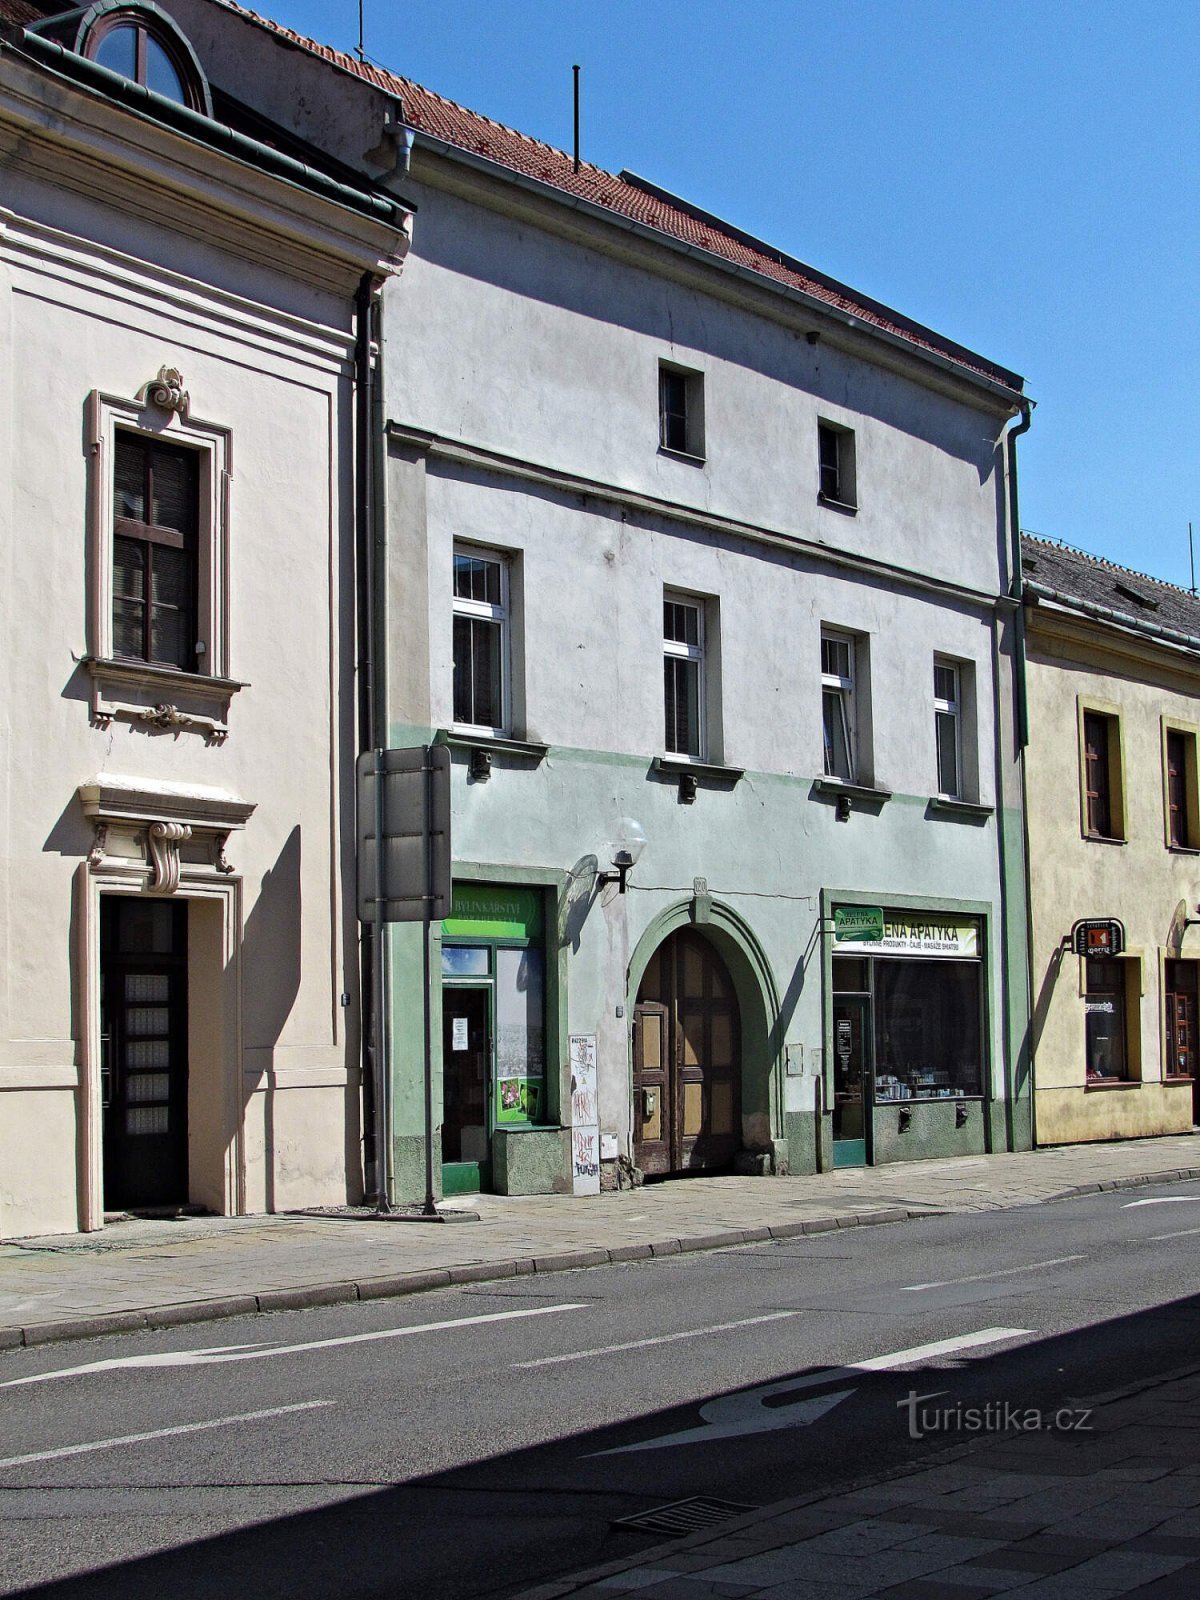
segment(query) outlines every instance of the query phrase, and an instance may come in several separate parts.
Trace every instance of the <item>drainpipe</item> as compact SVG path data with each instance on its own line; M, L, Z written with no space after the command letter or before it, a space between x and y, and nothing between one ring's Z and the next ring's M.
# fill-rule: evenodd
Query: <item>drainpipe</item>
M377 279L365 272L355 294L356 325L355 498L358 706L359 746L363 751L382 749L386 743L386 707L384 703L379 596L384 536L379 495L382 416L378 291ZM390 1093L387 1018L386 925L378 919L361 925L360 960L364 1145L367 1184L379 1211L389 1210ZM382 786L377 775L375 786L377 811L382 799Z
M1014 1141L1018 1069L1023 1062L1029 1079L1031 1142L1036 1147L1032 1074L1032 1045L1034 972L1025 753L1028 743L1028 708L1026 684L1026 654L1016 440L1031 427L1033 403L1025 398L1020 403L1020 420L1006 432L1007 493L1010 545L1010 595L1016 602L1013 615L1017 782L1021 817L1022 841L1020 867L1023 879L1021 901L1024 910L1025 958L1023 964L1025 1023L1023 1038L1014 1041L1009 996L1013 975L1009 955L1009 929L1011 925L1010 863L1003 806L1000 811L999 838L1002 903L1006 1052L1011 1071L1006 1100L1007 1145L1012 1149Z

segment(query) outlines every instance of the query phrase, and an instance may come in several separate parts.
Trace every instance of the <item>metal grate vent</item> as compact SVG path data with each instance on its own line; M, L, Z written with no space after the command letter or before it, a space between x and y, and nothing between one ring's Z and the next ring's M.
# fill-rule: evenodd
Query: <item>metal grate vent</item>
M671 1503L643 1513L612 1521L611 1527L658 1533L679 1537L705 1529L758 1508L753 1505L728 1501L709 1497L697 1496Z

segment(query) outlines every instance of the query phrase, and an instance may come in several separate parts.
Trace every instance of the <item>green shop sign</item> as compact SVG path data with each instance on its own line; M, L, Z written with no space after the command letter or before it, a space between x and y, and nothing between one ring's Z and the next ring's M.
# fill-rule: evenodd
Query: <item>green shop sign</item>
M451 913L443 922L443 935L447 937L535 939L541 937L543 926L543 896L541 891L495 884L461 883L454 886Z
M834 909L834 937L838 943L860 942L875 943L882 941L884 934L884 915L881 907L839 907Z

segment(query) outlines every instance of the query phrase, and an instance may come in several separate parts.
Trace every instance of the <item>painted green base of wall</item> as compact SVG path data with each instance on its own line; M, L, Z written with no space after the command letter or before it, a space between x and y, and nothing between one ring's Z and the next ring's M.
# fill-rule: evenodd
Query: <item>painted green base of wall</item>
M786 1157L788 1174L793 1176L810 1175L818 1171L816 1125L812 1112L785 1112Z
M950 1100L941 1102L909 1102L875 1107L873 1115L873 1165L880 1165L903 1161L983 1154L986 1149L984 1118L985 1106L979 1102L967 1102L967 1120L961 1128L956 1126L956 1102ZM910 1113L911 1119L905 1132L899 1132L902 1109Z
M558 1194L572 1192L569 1130L551 1129L519 1130L497 1129L493 1135L492 1177L495 1192L511 1195Z
M392 1204L402 1205L424 1202L426 1190L426 1177L424 1155L424 1139L420 1136L396 1136L393 1141L393 1167ZM440 1157L434 1166L434 1197L440 1199L442 1194Z

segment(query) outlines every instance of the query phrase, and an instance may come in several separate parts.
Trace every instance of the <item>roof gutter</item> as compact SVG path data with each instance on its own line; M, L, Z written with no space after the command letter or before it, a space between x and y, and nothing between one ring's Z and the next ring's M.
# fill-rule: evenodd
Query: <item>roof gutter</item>
M1095 602L1086 601L1033 580L1024 580L1024 594L1038 600L1045 600L1071 611L1078 612L1090 618L1200 655L1200 637L1153 623Z
M94 92L175 131L319 195L343 207L393 227L399 227L412 208L400 201L357 190L328 177L325 173L189 108L36 34L24 29L19 41L6 47L77 86L81 84Z
M921 359L960 381L981 389L1010 409L1021 407L1024 398L1020 390L965 366L952 359L839 308L807 292L782 283L703 248L528 175L419 129L414 130L417 144L459 164L524 189L552 202L570 207L603 224L616 227L726 274L779 295L813 314L835 321L847 329L873 337L910 357Z

